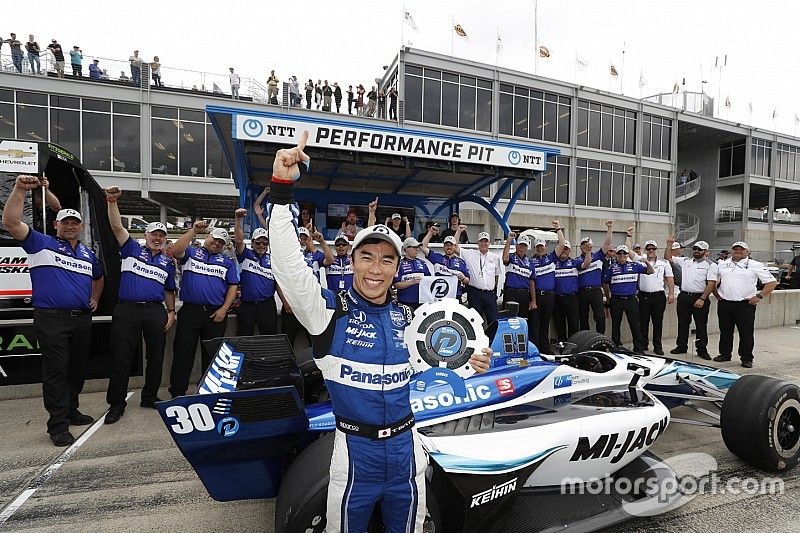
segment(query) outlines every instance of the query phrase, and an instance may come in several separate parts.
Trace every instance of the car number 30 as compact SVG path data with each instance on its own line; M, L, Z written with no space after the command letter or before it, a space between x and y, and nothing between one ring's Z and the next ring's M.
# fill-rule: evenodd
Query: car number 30
M177 434L186 434L195 430L202 431L209 431L215 428L215 424L213 418L208 406L204 404L192 404L187 408L176 405L168 407L165 411L166 416L175 418L175 423L170 426L173 432Z

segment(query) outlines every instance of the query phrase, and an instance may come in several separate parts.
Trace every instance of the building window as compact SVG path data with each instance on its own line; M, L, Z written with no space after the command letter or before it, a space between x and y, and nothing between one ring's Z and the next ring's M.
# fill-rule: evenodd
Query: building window
M577 160L576 171L576 204L581 205L620 209L633 209L634 173L634 166L628 165L596 161L581 158Z
M569 204L569 158L565 156L551 156L548 160L546 167L540 178L529 184L525 199L531 201L562 204Z
M48 141L48 111L47 107L42 107L26 104L17 103L17 138L23 140Z
M195 111L180 109L179 134L179 165L180 175L187 176L205 176L205 113L201 111Z
M755 175L765 176L766 177L770 176L771 150L772 143L763 139L753 138L751 147L752 167L751 173Z
M152 150L152 174L161 174L178 175L178 147L179 123L177 119L163 119L151 118Z
M113 114L113 147L112 170L119 172L130 172L141 173L140 140L140 118L133 116Z
M231 178L231 173L227 160L224 155L221 143L211 124L207 122L206 127L207 157L207 161L206 176L210 178Z
M80 154L81 140L81 118L79 110L50 108L50 142L54 143L74 154Z
M628 154L635 154L636 118L636 112L611 106L598 104L579 99L577 122L578 127L577 136L577 145L581 146Z
M501 83L499 89L499 133L508 135L568 144L570 136L570 108L571 98L513 85Z
M746 143L744 139L737 140L725 143L720 146L719 178L744 174L745 164L745 159Z
M472 77L464 76L435 69L425 68L406 64L405 69L404 98L405 108L405 120L483 131L491 131L492 81Z
M777 144L778 164L778 179L794 181L800 181L800 170L796 167L800 166L800 147L782 143Z
M642 156L669 161L672 148L672 120L644 113L642 115Z
M666 171L646 168L642 168L642 182L640 204L640 209L645 211L662 212L668 213L669 211L670 172Z
M0 138L12 139L16 137L15 132L14 103L0 103Z
M82 115L82 143L83 149L82 158L82 162L85 167L90 170L100 170L111 171L111 117L110 113L102 113L88 112L84 111Z

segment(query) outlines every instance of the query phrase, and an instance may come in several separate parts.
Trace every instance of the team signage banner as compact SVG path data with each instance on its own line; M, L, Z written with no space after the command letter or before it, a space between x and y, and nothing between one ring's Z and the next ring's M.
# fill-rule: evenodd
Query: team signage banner
M421 280L419 286L419 299L420 303L430 303L439 301L445 298L456 298L457 293L458 279L454 276L424 276Z
M435 136L395 129L374 129L358 125L328 124L238 114L234 116L233 137L240 140L251 140L292 145L297 143L303 131L309 130L309 146L365 152L453 161L477 164L527 169L541 171L545 170L546 153L540 151L501 146L478 140L470 140Z
M35 142L26 142L7 140L2 140L0 143L0 172L20 174L38 174L39 159L38 144Z

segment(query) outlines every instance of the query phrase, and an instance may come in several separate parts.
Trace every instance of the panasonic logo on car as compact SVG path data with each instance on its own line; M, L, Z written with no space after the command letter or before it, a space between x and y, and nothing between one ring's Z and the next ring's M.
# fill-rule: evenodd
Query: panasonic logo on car
M349 365L342 364L340 368L340 378L344 379L348 378L351 382L388 385L400 383L408 381L411 376L411 370L409 369L397 372L382 374L378 373L360 372L355 370Z
M513 492L516 488L518 478L513 479L498 485L496 485L482 492L472 495L472 500L470 508L473 508L489 502Z
M427 395L422 398L411 398L411 406L414 413L426 410L432 410L441 406L446 407L468 403L480 400L489 400L492 396L490 387L486 385L479 385L475 387L468 383L466 385L466 393L465 397L455 396L452 392L444 391L434 395Z

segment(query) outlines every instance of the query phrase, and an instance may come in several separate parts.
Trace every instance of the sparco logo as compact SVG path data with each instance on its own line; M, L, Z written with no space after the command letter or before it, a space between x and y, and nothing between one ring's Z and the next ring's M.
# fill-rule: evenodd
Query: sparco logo
M617 453L609 460L613 464L619 462L625 454L652 445L663 432L667 426L668 418L664 417L663 419L649 427L646 426L638 429L629 430L623 441L620 443L620 434L616 433L600 435L594 443L590 445L589 437L580 437L576 449L569 461L574 461L590 459L608 458L613 452Z
M508 481L479 493L473 495L470 508L473 508L489 502L513 492L516 488L518 478L513 479Z

